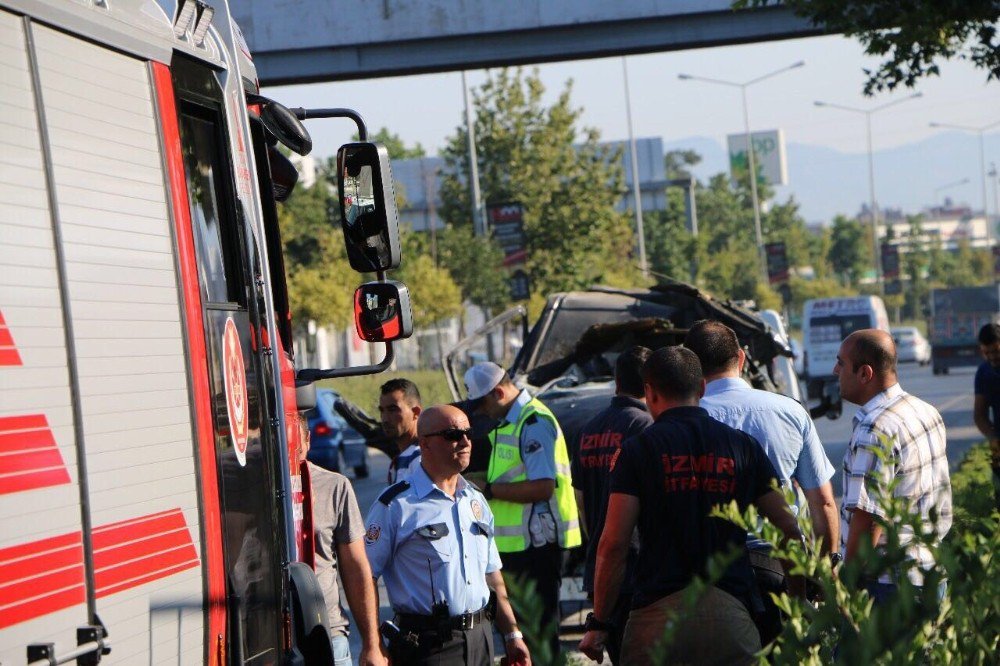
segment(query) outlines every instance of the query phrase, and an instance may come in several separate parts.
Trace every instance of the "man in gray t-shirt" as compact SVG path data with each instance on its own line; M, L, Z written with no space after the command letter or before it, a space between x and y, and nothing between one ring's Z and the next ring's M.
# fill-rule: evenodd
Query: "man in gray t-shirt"
M350 666L352 662L348 640L348 620L341 604L341 595L338 572L343 580L345 596L362 638L362 650L358 664L362 666L386 665L378 632L377 605L373 579L364 544L365 527L352 486L346 477L308 463L312 494L312 511L315 542L315 571L326 601L335 666Z

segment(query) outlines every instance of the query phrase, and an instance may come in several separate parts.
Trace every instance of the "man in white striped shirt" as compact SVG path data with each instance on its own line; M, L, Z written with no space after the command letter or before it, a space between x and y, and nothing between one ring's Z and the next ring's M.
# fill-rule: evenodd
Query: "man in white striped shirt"
M855 558L863 539L870 539L874 545L884 544L885 539L876 518L887 518L881 494L895 481L894 496L908 500L910 510L919 516L925 533L933 530L937 543L947 534L952 522L951 489L946 449L946 434L942 418L934 407L905 392L897 381L895 343L886 331L866 329L852 333L841 344L834 372L839 378L842 398L861 407L854 418L852 438L845 454L841 519L841 533L845 561ZM909 569L909 580L916 585L924 584L921 571L935 564L929 548L912 543L913 528L905 525L900 534L901 544L909 545L908 554L919 565ZM894 593L898 579L893 571L885 571L868 588L878 604ZM875 452L884 449L883 457Z

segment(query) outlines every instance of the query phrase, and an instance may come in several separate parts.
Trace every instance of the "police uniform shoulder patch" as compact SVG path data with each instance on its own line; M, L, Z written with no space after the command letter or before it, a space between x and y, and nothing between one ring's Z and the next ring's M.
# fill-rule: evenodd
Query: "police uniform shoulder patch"
M390 486L378 497L378 501L382 503L386 506L389 506L393 500L408 489L410 488L410 483L405 480L396 483Z
M471 510L476 520L481 520L483 515L482 506L479 500L471 500Z
M365 535L365 544L372 545L377 542L381 534L381 526L373 522L368 528Z

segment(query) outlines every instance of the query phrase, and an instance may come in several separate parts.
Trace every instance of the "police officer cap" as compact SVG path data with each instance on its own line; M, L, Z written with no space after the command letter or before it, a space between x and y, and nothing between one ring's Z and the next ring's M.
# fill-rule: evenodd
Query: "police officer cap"
M468 400L478 400L494 389L500 382L504 375L504 370L494 363L490 362L483 362L475 365L468 369L464 376L464 382L468 392Z

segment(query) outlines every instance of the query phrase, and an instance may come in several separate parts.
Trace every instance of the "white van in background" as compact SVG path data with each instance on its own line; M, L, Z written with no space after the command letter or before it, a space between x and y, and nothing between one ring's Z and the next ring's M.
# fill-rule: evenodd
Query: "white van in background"
M807 300L804 305L803 323L804 367L808 398L812 399L822 396L824 385L837 381L832 371L841 342L851 333L859 329L876 328L889 332L889 322L884 302L878 296L859 296Z

